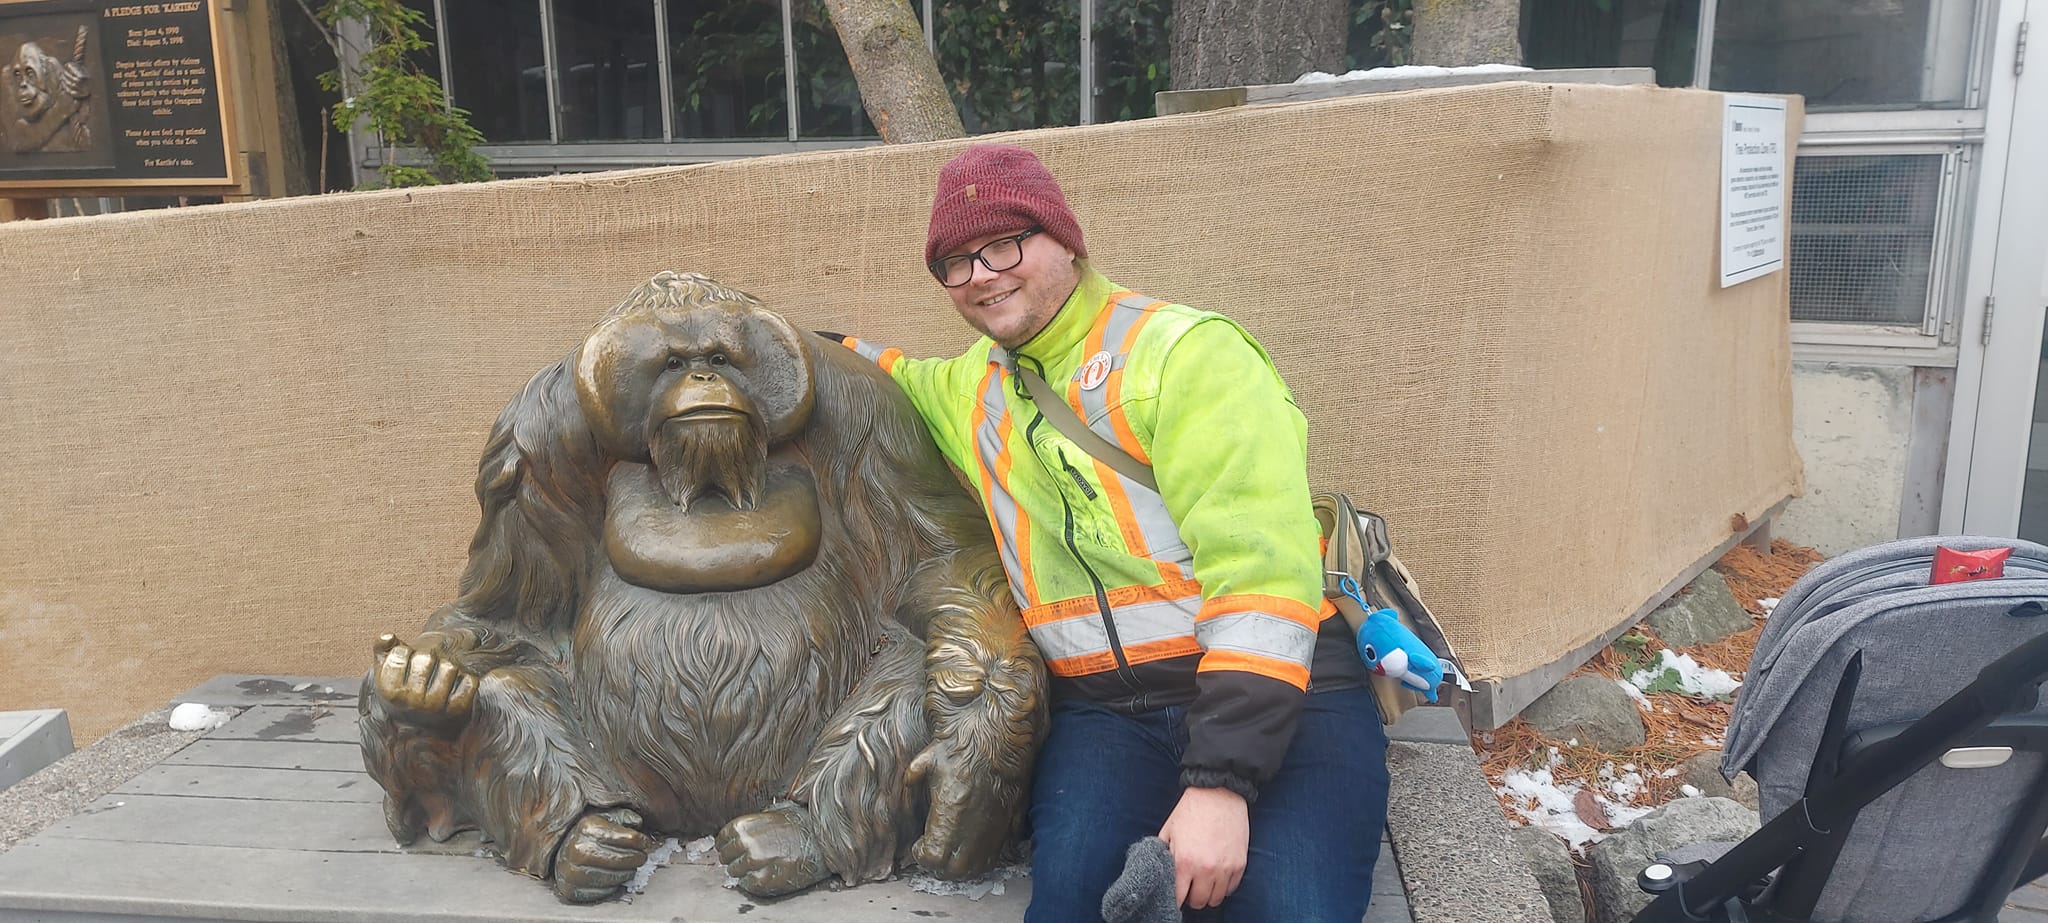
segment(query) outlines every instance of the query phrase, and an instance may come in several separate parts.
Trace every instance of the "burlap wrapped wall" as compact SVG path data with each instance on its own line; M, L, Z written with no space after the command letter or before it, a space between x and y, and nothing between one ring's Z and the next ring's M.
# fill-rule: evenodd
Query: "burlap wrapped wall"
M807 327L853 332L925 355L959 350L970 336L919 264L930 186L952 142L685 167L0 226L0 708L67 707L82 742L219 672L347 674L366 668L374 634L410 631L451 596L475 517L473 472L492 418L531 373L567 352L604 308L661 268L695 269L757 294ZM1439 614L1479 676L1512 676L1549 662L1614 626L1728 536L1732 513L1754 518L1802 483L1791 437L1785 274L1723 290L1715 287L1719 95L1696 91L1513 84L1378 96L1018 134L1063 177L1097 264L1126 286L1236 315L1270 347L1312 421L1315 479L1386 513Z

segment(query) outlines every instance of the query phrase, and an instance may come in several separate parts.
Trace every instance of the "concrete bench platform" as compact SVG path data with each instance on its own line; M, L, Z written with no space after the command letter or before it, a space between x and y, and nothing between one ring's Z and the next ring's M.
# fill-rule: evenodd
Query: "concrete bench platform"
M73 741L67 714L62 708L37 710L0 712L0 789L5 789L69 754L73 749Z
M395 844L382 821L381 789L363 770L357 740L354 680L289 677L221 677L175 700L243 709L235 718L146 767L83 808L0 854L0 921L264 920L269 921L644 921L711 923L786 921L861 923L927 918L971 922L1020 921L1029 895L1029 878L985 882L980 898L915 891L910 877L834 891L826 887L770 902L724 887L724 870L715 864L689 864L681 853L650 875L644 893L590 907L557 903L544 884L501 869L472 832L442 843ZM1406 923L1410 918L1393 857L1383 843L1369 923Z

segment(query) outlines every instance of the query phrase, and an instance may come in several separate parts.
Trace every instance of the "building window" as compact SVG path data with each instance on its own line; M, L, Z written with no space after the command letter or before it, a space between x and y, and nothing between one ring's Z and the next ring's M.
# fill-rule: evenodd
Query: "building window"
M664 136L654 9L646 0L614 0L610 2L554 3L553 8L561 136L564 141L659 139Z
M469 111L471 124L491 142L551 141L546 62L539 0L509 3L498 0L445 0L446 21L440 29L451 81L447 88L455 105Z
M793 5L792 35L796 64L800 138L873 138L878 134L868 118L849 62L823 0L789 0Z
M781 4L775 0L664 0L674 85L675 137L697 139L787 138L789 126Z
M1080 120L1080 12L1078 0L934 0L932 32L939 70L959 110L965 130L972 134L1078 124Z
M1536 68L1654 67L1660 86L1691 86L1694 82L1701 0L1642 0L1623 3L1618 0L1523 0L1524 63Z
M1792 192L1790 239L1790 283L1793 321L1921 326L1929 309L1945 158L1937 153L1894 155L1803 156L1798 158Z
M1150 117L1156 113L1154 94L1169 89L1170 25L1172 3L1168 0L1094 0L1095 17L1091 33L1095 63L1094 122L1108 122ZM1354 18L1359 7L1379 5L1354 0Z
M1802 94L1811 110L1902 107L1954 107L1964 104L1968 83L1967 71L1974 32L1975 0L1719 0L1715 21L1711 87L1720 90Z

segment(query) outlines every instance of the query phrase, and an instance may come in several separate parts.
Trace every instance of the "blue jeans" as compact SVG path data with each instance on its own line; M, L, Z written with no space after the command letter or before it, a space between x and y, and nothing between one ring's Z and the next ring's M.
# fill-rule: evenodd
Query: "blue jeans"
M1388 792L1387 742L1370 689L1357 688L1309 694L1282 768L1251 805L1249 854L1240 886L1220 907L1220 918L1228 923L1358 923L1365 914L1386 816ZM1160 830L1180 798L1180 760L1187 742L1184 707L1171 707L1133 716L1077 701L1061 701L1053 706L1050 731L1037 762L1030 814L1032 829L1032 897L1026 923L1090 923L1101 920L1101 900L1109 885L1121 874L1128 845Z

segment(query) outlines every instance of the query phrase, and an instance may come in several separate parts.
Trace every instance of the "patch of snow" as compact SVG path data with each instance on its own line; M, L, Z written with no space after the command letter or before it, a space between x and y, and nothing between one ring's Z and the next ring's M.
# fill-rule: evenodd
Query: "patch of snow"
M1525 66L1494 63L1451 67L1420 65L1407 65L1383 67L1363 70L1353 70L1341 75L1335 75L1320 71L1314 71L1304 74L1295 80L1295 84L1306 84L1365 79L1398 79L1466 74L1513 73L1527 72L1533 70Z
M1780 601L1780 598L1762 598L1758 600L1758 604L1766 618L1770 616Z
M184 731L197 731L210 730L227 724L236 715L232 709L214 709L202 703L182 703L174 708L169 718L169 725L173 730Z
M1533 770L1509 770L1496 791L1513 799L1515 811L1532 825L1556 834L1578 849L1603 839L1608 835L1592 828L1578 818L1576 800L1583 787L1575 783L1558 781L1550 770L1561 763L1554 752L1549 768ZM1612 774L1612 763L1602 767L1602 785L1591 793L1616 829L1620 829L1649 812L1650 808L1631 806L1630 797L1643 789L1643 780L1639 773L1627 770L1618 776Z
M992 894L1000 896L1005 893L1004 882L1009 879L1029 877L1028 866L1000 866L978 877L954 881L943 880L922 874L912 873L904 876L909 887L914 891L942 896L964 896L973 901L979 901Z
M1688 798L1699 797L1702 793L1700 789L1690 784L1683 784L1680 790L1683 795Z
M643 893L655 869L668 865L671 858L683 848L677 838L671 837L650 853L647 859L636 871L633 878L625 887L626 892L633 894Z
M1659 651L1659 663L1636 672L1629 677L1629 682L1640 690L1646 690L1668 671L1677 672L1680 691L1692 695L1722 696L1730 694L1740 687L1741 682L1725 671L1701 666L1689 655L1665 649Z
M715 836L706 836L686 844L684 848L684 861L689 864L717 864L715 856Z
M1632 682L1623 680L1614 680L1617 684L1632 697L1644 711L1654 711L1654 707L1649 699L1642 689Z

